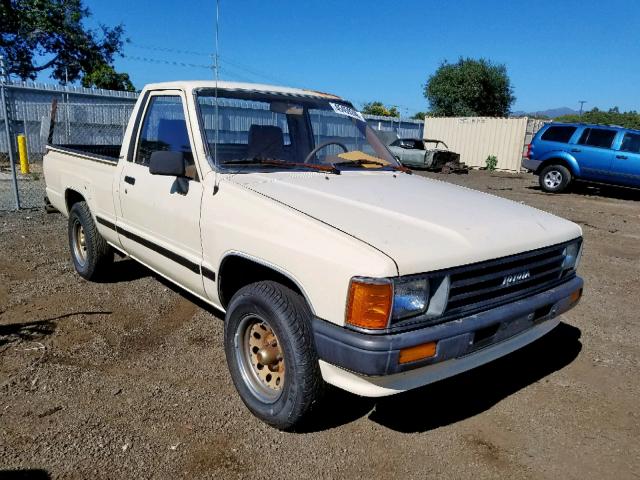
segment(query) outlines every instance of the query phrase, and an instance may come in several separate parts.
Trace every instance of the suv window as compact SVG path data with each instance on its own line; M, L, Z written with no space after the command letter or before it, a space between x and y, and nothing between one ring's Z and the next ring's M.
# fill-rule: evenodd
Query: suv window
M630 133L625 133L621 145L620 150L633 153L640 153L640 134Z
M158 151L184 152L186 177L196 178L196 172L183 109L182 101L179 96L165 95L151 97L142 126L135 163L148 166L152 152Z
M578 144L602 148L610 148L617 131L595 128L586 128L579 139Z
M541 140L568 143L577 128L573 126L551 126L541 135Z

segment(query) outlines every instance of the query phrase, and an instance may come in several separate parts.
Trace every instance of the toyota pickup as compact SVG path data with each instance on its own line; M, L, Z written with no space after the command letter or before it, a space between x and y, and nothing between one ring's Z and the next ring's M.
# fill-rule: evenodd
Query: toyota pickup
M253 414L276 428L291 429L306 418L328 383L363 397L385 396L419 387L479 366L520 348L551 331L582 296L583 281L576 273L582 250L582 231L576 224L522 204L417 175L400 165L351 103L333 95L310 90L214 81L152 84L144 88L133 111L121 145L49 145L44 160L46 192L51 205L67 216L70 257L79 275L90 281L106 274L116 252L132 258L224 313L224 347L231 378L242 400Z

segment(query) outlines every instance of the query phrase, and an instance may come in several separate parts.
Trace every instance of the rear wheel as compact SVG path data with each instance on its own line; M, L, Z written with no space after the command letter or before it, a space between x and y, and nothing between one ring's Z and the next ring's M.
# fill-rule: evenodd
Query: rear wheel
M292 429L304 419L318 400L324 389L310 326L310 312L303 298L291 290L275 282L265 281L248 285L237 292L230 301L225 320L225 352L232 379L241 398L252 413L265 422L279 429Z
M559 193L566 190L570 184L572 179L570 171L564 165L548 165L542 169L539 175L539 183L541 188L545 191L553 193Z
M113 251L98 231L87 204L83 201L74 204L69 212L68 229L69 244L71 256L76 270L82 277L88 280L93 280L103 275L113 261Z

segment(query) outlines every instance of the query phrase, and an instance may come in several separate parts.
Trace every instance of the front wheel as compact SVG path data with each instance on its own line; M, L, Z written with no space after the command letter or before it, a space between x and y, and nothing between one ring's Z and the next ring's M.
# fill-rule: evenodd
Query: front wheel
M548 165L542 169L539 175L539 182L540 186L544 191L552 193L559 193L566 190L570 184L572 179L571 173L564 165Z
M290 430L300 423L319 399L324 388L310 325L311 314L303 298L291 290L276 282L264 281L249 285L239 290L231 300L226 313L224 338L226 357L232 379L241 398L252 413L265 422L281 430Z

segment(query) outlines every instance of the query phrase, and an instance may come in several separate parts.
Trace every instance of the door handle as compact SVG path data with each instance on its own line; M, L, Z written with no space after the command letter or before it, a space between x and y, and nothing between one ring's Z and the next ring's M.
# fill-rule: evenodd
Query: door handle
M129 176L125 176L124 179L125 182L131 185L134 185L136 180L135 179L134 177Z
M616 155L616 158L619 159L627 159L629 158L625 155Z
M572 152L576 153L581 152L581 149L573 148L575 149L571 149L571 153Z

